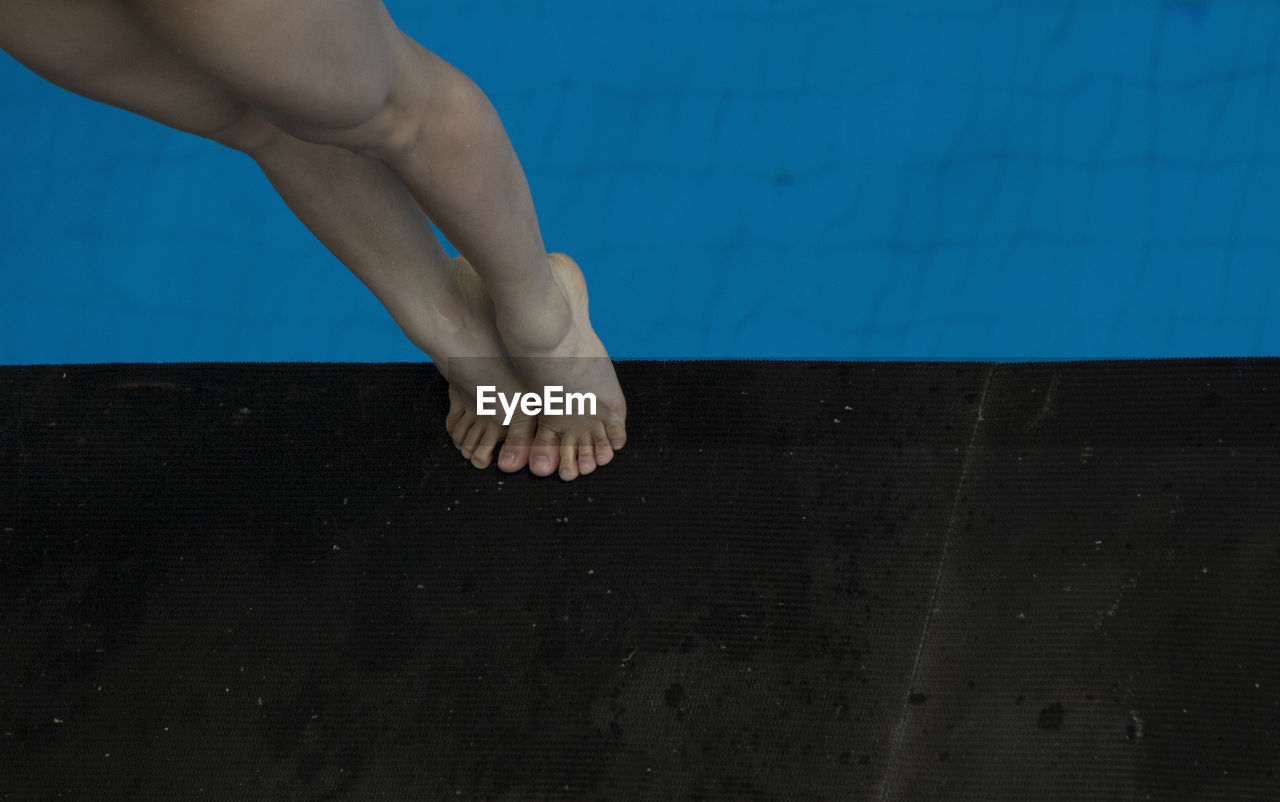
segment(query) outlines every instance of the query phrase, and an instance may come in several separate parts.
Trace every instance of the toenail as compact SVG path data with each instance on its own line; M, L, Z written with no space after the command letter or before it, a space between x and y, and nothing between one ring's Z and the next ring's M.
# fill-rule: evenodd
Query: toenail
M509 452L502 456L503 465L510 467L514 467L517 461L516 454Z
M544 456L539 456L534 458L533 463L535 470L542 471L548 470L550 467L550 463L548 458Z

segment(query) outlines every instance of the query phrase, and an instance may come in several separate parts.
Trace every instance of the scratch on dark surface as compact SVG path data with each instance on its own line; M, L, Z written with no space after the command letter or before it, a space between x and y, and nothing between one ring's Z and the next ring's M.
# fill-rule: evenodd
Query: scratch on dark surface
M1044 425L1045 421L1056 416L1053 409L1054 397L1060 383L1060 375L1055 373L1046 391L1044 400L1041 408L1027 423L1024 427L1024 431L1033 431Z
M908 694L903 701L901 711L892 731L886 767L874 797L879 802L887 799L895 779L895 770L904 735L909 706L920 703L912 698L924 696L914 691L924 645L927 640L934 611L959 513L959 506L965 482L971 466L978 432L983 420L987 397L997 365L992 365L988 369L956 490L943 543L931 587L924 621L913 657L907 684Z
M1101 629L1106 619L1115 617L1128 591L1137 587L1139 577L1136 575L1124 581L1120 588L1116 597L1109 607L1105 610L1097 613L1097 621L1095 625L1095 630Z

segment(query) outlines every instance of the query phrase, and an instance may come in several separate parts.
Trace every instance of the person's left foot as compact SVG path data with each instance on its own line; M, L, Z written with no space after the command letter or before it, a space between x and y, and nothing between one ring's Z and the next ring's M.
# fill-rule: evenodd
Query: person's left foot
M492 306L482 281L467 261L460 256L453 259L453 285L461 301L463 314L468 319L463 328L472 333L473 343L458 342L449 349L468 355L462 358L435 360L436 367L449 382L450 409L446 419L446 428L464 457L481 470L492 464L495 448L502 443L497 462L500 469L506 472L517 472L527 465L537 423L536 417L517 412L506 427L498 417L478 415L475 406L476 386L490 385L509 396L523 391L524 385L503 351L496 327Z
M567 413L561 416L542 415L538 421L529 461L531 472L542 477L557 472L563 480L572 480L610 462L626 442L626 403L613 366L603 345L590 324L586 283L581 269L573 259L562 253L550 253L548 258L554 293L558 293L568 318L560 342L551 347L532 347L520 341L513 332L503 330L502 339L521 378L535 388L561 387L565 392L589 395L595 399L594 408L587 412ZM535 310L532 319L553 317L555 304L531 299L528 309Z

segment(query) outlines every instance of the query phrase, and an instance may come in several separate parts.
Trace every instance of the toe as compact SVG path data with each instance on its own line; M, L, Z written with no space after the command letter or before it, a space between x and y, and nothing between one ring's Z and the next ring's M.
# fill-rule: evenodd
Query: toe
M486 422L479 440L471 457L471 462L476 468L483 469L488 467L492 462L494 451L502 438L502 428L494 422Z
M462 420L466 413L465 406L452 405L446 418L446 430L452 434L458 423Z
M461 448L466 434L474 420L474 416L469 416L464 412L456 417L448 425L448 430L455 447Z
M595 454L594 443L594 433L588 432L582 434L579 438L577 447L578 465L580 474L585 475L589 474L596 470L597 466L597 462Z
M594 442L594 455L596 464L600 466L606 465L614 459L614 451L607 436L597 436Z
M449 389L450 408L446 418L446 430L452 432L457 423L462 419L467 412L467 409L460 396L451 385Z
M562 441L560 447L560 459L559 474L561 478L567 481L573 480L579 476L577 457L577 441L570 436L566 436Z
M485 422L479 419L474 419L471 423L461 441L459 447L464 457L470 459L474 453L477 446L484 432L486 426Z
M506 472L517 472L529 463L530 452L536 426L536 418L525 417L513 420L507 430L506 438L500 453L499 462L499 468Z
M532 473L539 476L548 476L555 472L560 460L561 451L559 447L560 436L558 432L544 425L540 425L534 438L530 453L530 468Z
M613 420L606 423L606 431L608 440L610 445L613 450L619 450L624 447L626 440L626 434L624 424L619 420Z

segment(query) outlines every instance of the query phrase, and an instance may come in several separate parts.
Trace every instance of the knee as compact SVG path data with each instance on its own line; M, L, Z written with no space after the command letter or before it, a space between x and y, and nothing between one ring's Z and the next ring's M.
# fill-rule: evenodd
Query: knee
M393 161L407 156L414 148L419 137L420 125L414 109L387 95L375 102L365 102L363 108L353 111L354 104L345 104L346 113L333 112L320 118L270 110L259 110L243 102L219 114L215 120L192 132L228 147L254 156L285 137L317 144L335 145L386 161Z
M379 70L357 75L332 76L321 83L324 113L283 114L278 121L280 127L297 137L309 141L340 146L384 162L392 163L405 160L417 152L425 134L441 127L441 123L466 105L459 99L458 82L443 62L402 36L404 46L395 49L391 62Z
M338 101L339 94L326 95L334 100L321 112L293 108L257 108L241 101L236 108L219 115L215 124L193 132L231 148L253 155L285 136L315 144L333 145L383 159L395 159L412 150L419 131L416 112L395 100L389 93L362 96L359 103Z
M400 82L387 94L374 112L365 120L342 131L331 144L338 144L390 165L417 157L423 147L453 146L470 147L476 129L476 117L483 114L489 102L472 83L451 69L420 76L421 80Z
M265 125L278 134L282 133L310 143L336 146L389 163L403 160L415 150L419 141L425 115L421 107L389 92L374 103L366 103L360 113L332 114L323 119L268 112L270 120L257 115L255 119L242 119L229 129L227 135L238 141L245 140L255 143L268 132L261 128Z
M264 149L285 133L247 104L240 103L229 115L222 124L207 131L195 132L202 136L230 148L252 155Z
M415 150L421 138L422 128L422 110L419 106L398 102L395 96L390 96L375 113L363 122L339 133L334 143L387 163L394 163L409 158Z

